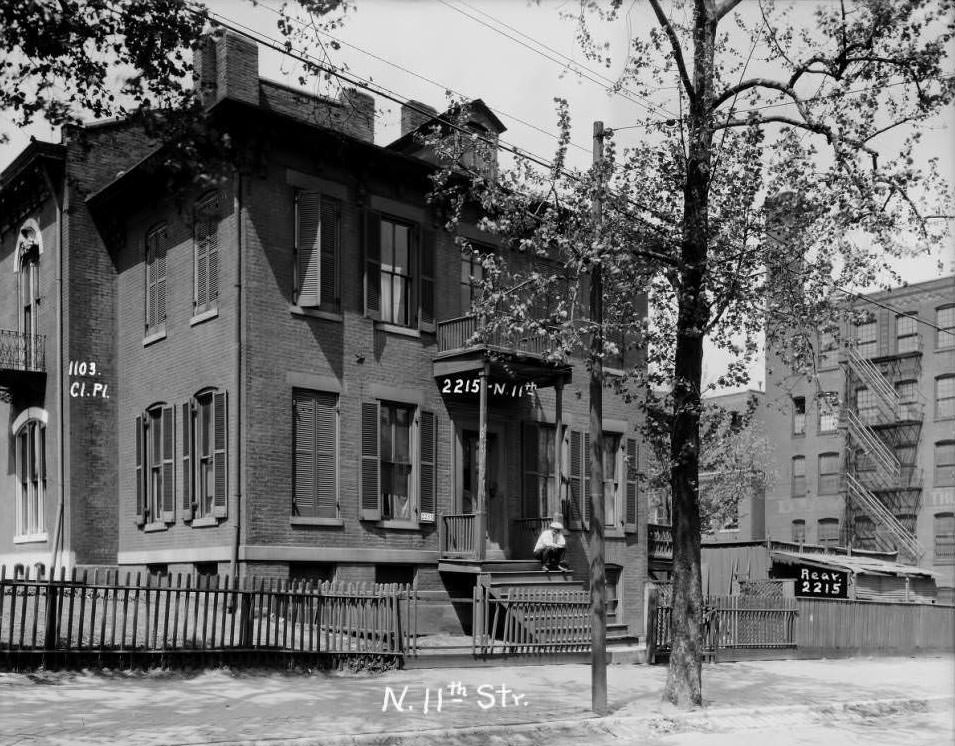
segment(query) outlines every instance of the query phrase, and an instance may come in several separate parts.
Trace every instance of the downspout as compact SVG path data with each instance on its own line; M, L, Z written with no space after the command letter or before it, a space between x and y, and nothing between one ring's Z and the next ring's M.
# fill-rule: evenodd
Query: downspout
M65 392L63 356L63 318L64 312L63 295L64 237L63 218L68 204L68 183L64 167L62 194L58 196L57 191L46 166L43 170L45 182L56 205L57 266L55 282L57 298L56 337L56 385L58 396L58 411L57 426L58 438L57 490L58 494L54 525L54 536L51 553L50 572L50 580L54 577L63 531L65 504Z
M237 167L234 172L234 213L236 217L237 256L236 263L236 278L235 345L236 349L235 382L235 410L237 441L235 450L236 458L234 504L234 541L230 575L235 580L238 574L239 549L241 541L242 495L243 491L242 454L245 444L242 427L243 398L242 392L243 332L242 296L242 271L243 237L242 226L243 222L241 193L242 187L241 174Z

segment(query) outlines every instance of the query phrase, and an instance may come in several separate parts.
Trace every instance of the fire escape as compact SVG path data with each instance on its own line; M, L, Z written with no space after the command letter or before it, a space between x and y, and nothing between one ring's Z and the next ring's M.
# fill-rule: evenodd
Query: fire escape
M921 368L920 343L895 354L872 358L864 357L853 343L846 348L842 361L846 374L847 391L842 421L846 434L847 471L845 484L846 512L844 525L844 543L857 548L899 552L900 560L917 564L925 551L916 538L915 523L921 504L922 483L917 456L924 407L917 401L916 384Z

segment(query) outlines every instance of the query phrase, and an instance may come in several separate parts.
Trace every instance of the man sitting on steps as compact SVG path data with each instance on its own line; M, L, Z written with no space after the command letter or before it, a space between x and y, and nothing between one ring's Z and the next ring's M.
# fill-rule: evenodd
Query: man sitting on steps
M555 519L541 533L534 548L534 555L542 564L542 568L546 571L569 571L569 567L563 562L566 545L566 541L563 535L563 526L561 522Z

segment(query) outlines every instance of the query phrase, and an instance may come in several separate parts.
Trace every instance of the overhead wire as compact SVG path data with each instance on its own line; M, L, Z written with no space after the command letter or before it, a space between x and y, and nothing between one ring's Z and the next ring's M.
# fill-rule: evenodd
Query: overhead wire
M955 337L955 330L942 327L917 315L904 312L887 304L881 302L867 295L852 292L838 286L834 286L835 290L848 296L876 306L894 313L896 316L909 318L917 322L941 332L948 334Z

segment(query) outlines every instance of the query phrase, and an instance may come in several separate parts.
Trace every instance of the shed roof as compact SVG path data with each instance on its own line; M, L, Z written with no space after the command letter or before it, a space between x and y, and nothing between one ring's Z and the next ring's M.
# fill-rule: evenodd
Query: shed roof
M784 564L804 564L846 571L857 574L909 577L918 577L935 578L937 573L920 567L855 555L840 555L791 552L776 550L772 550L770 554L772 561Z

